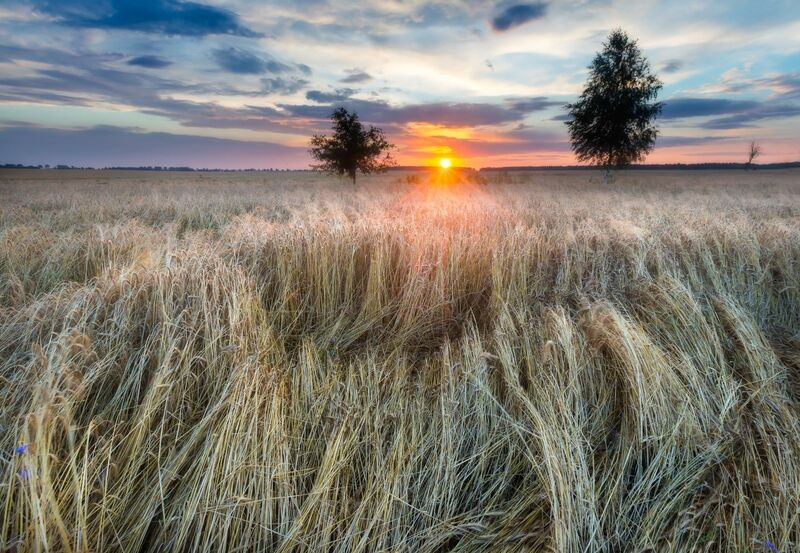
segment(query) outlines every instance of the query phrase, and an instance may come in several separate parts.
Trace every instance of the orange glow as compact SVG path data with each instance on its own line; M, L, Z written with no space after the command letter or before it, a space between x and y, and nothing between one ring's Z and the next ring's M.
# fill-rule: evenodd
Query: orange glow
M440 158L439 163L440 167L443 169L448 169L451 167L452 163L450 158L442 157L444 158Z
M420 122L413 122L406 125L406 129L410 135L423 138L451 138L463 140L473 139L475 136L475 129L471 127L449 127L435 124Z

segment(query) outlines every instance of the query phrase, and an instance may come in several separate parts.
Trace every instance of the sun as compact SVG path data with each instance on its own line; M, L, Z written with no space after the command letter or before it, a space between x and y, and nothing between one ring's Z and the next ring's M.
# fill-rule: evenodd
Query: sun
M451 167L452 163L450 158L440 158L439 163L440 167L443 169L448 169Z

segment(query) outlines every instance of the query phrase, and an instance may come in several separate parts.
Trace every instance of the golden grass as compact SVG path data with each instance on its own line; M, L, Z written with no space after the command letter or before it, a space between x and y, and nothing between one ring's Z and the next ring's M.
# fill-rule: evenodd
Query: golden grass
M0 548L27 551L767 551L800 549L800 175L796 172L630 173L607 188L589 173L489 175L446 186L417 175L392 174L366 179L357 187L313 174L179 174L76 172L4 172L0 179Z

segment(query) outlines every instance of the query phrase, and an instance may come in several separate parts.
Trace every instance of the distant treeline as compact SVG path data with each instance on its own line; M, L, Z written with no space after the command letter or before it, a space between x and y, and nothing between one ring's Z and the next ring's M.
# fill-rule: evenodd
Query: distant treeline
M156 166L136 166L86 167L67 165L42 165L2 164L0 169L46 169L69 170L105 170L136 171L191 172L286 172L291 171L312 172L312 169L278 169L274 168L260 169L253 168L235 169L204 168ZM706 163L684 164L642 164L629 166L624 170L710 170L779 169L795 169L800 168L800 162L786 162L782 163L756 164L749 166L743 163ZM480 172L550 171L576 171L599 170L596 166L560 165L562 166L525 166L487 167L479 169ZM392 171L421 171L440 170L436 166L397 166L390 169ZM476 171L470 167L454 167L455 170Z
M715 163L673 164L641 164L628 166L625 170L716 170L773 169L789 169L800 168L800 162L791 162L748 165L744 163ZM479 169L483 172L500 171L504 172L519 171L532 171L575 170L579 171L586 170L601 170L594 166L580 166L572 165L570 166L524 166L490 167Z

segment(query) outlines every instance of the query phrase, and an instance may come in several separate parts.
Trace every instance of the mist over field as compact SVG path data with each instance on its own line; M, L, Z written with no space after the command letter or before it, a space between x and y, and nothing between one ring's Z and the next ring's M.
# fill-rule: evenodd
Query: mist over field
M599 172L542 173L400 172L361 179L357 187L313 173L192 173L8 171L0 173L0 544L21 550L230 551L767 551L765 543L789 552L800 545L800 292L800 182L796 171L640 172L622 174L607 186Z

